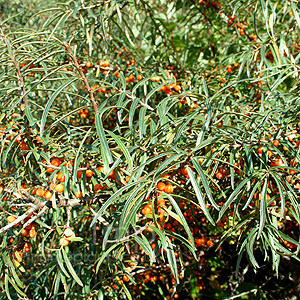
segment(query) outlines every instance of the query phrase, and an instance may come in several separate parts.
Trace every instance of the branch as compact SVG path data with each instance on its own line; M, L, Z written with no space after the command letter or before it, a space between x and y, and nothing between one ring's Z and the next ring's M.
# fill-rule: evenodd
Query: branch
M112 243L123 242L128 240L132 237L141 233L146 229L147 229L148 226L152 225L152 222L142 227L138 230L132 234L121 239L111 240L107 240L107 243Z
M109 226L109 224L103 217L99 216L98 216L97 220L105 226ZM90 210L95 217L96 213L93 209L94 208L89 207Z
M145 103L140 100L139 99L139 104L144 107L145 107L150 110L153 111L155 111L155 109L150 106L149 105ZM128 94L126 94L126 97L132 100L134 100L134 97Z
M28 100L25 89L23 77L20 70L17 60L16 60L12 50L10 44L7 44L6 40L7 38L4 33L1 27L0 30L0 35L2 35L4 39L4 41L7 47L11 48L10 49L11 58L16 70L17 76L19 82L20 92L21 98L24 94L24 97L23 98L25 107L28 107Z
M73 64L79 73L83 82L84 82L86 88L89 94L90 100L92 104L95 114L98 114L98 109L94 96L87 79L86 78L81 67L78 62L74 54L71 49L70 45L65 41L63 41L63 44L65 48L71 57Z
M40 212L34 216L29 219L23 226L23 228L25 228L32 223L46 212L49 208L50 207L44 206Z
M10 223L4 227L0 229L0 234L5 232L14 226L19 224L19 223L25 219L30 215L35 212L38 208L36 207L34 208L32 208L25 212L24 214L20 216L14 221Z
M253 289L248 291L247 291L231 297L230 297L225 300L230 300L242 297L243 296L251 293L255 293L255 295L258 291L258 289Z

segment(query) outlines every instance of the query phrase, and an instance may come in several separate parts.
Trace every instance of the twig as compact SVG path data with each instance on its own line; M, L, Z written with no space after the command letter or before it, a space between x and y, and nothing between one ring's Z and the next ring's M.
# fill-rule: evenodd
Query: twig
M142 227L138 230L132 234L121 239L111 240L107 240L107 243L115 243L120 242L120 243L128 240L132 237L141 233L146 229L147 229L148 226L152 225L152 223L150 223Z
M32 223L46 212L49 208L46 206L44 206L40 212L34 216L29 219L23 226L23 228L25 228Z
M17 218L15 219L17 220L15 220L4 227L0 229L0 234L4 233L5 232L16 225L17 225L22 221L28 217L30 215L37 210L37 207L33 208L32 208L27 211L22 215Z
M56 170L61 170L62 167L59 166L55 166L51 164L45 164L41 162L38 162L38 164L43 166L44 167L48 168L52 168ZM90 168L85 167L81 168L78 168L78 171L82 171L87 170L92 168L92 167ZM72 169L67 167L66 167L68 171L72 171Z
M29 200L35 204L36 205L36 209L41 208L42 208L46 205L47 201L42 201L34 197L25 191L23 190L18 191Z
M134 272L131 272L130 275L133 275L146 272L150 270L156 269L167 268L169 267L169 264L164 264L166 265L159 265L154 267L150 267L143 269L138 270Z
M96 101L95 101L92 89L91 89L87 79L86 78L81 67L78 62L74 54L71 49L70 45L65 41L63 41L63 44L65 48L71 57L72 60L75 67L79 73L83 82L84 82L86 88L89 94L90 100L92 104L95 114L98 114L98 109Z
M24 103L25 107L28 107L28 100L25 89L23 77L20 71L20 69L17 61L16 60L12 50L10 44L8 45L5 41L7 38L4 33L1 27L0 29L0 33L3 37L7 47L9 47L11 51L11 58L16 70L17 76L19 83L21 97L23 96Z
M155 109L150 106L149 105L145 103L140 100L139 99L139 104L144 107L145 107L150 110L153 111L155 111ZM134 100L134 97L128 94L126 94L126 97L132 100Z
M98 216L97 220L105 226L109 226L109 224L103 217L99 216ZM95 217L96 213L93 209L94 208L89 207L90 210Z
M242 296L252 293L255 293L255 295L258 291L258 289L253 289L239 294L237 295L235 295L224 300L230 300L234 299L239 298Z

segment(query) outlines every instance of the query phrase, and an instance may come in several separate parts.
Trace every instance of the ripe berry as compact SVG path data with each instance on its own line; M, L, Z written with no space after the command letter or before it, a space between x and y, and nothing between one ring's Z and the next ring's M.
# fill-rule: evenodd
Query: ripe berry
M174 187L170 184L167 184L165 187L164 192L167 193L172 193L174 191Z
M157 185L158 190L163 191L164 191L165 187L166 187L165 183L161 182L160 181Z
M64 186L65 185L60 184L56 185L55 190L59 193L63 192L64 190Z

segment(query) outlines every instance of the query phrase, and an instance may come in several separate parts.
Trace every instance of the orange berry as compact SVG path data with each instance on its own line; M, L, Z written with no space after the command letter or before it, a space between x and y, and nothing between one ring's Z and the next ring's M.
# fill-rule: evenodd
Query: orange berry
M297 172L294 170L290 169L289 172L292 176L293 175Z
M273 143L273 145L277 147L278 145L279 147L280 143L278 140L274 140Z
M69 228L68 228L64 231L64 235L68 238L74 237L75 235L73 231Z
M10 223L14 222L16 219L14 216L8 216L7 218L7 222Z
M165 199L158 199L157 201L157 205L160 206L166 205L165 204Z
M53 168L49 167L46 169L47 174L48 173L51 173L55 170Z
M65 185L60 184L56 185L55 190L59 193L63 192L64 190L64 186Z
M79 191L75 193L75 197L80 199L81 197L82 199L83 195L81 191Z
M44 198L48 200L52 198L52 193L49 191L47 191L44 196Z
M146 215L151 214L152 210L151 204L149 204L145 206L142 210L142 214Z
M214 243L210 240L208 240L206 244L207 244L207 246L211 247L213 244Z
M44 189L40 188L36 191L36 195L40 197L44 197L44 196L46 192Z
M128 282L130 280L127 275L124 275L123 277L123 281L126 282Z
M56 179L60 182L65 182L65 175L62 175L60 171L57 175Z
M85 63L85 66L88 68L92 67L92 63L88 61L88 62Z
M164 191L165 187L166 187L165 183L161 182L160 181L157 185L158 190L163 191Z
M94 172L91 170L86 170L86 177L90 177L89 178L93 176Z
M24 245L23 250L23 252L27 253L30 252L31 245L29 245L31 244L26 242Z
M218 173L217 172L215 176L217 179L221 179L223 176L223 174L219 172Z
M60 159L56 158L52 160L51 163L52 165L58 167L61 163Z
M181 90L181 86L179 85L175 85L174 87L175 91L179 92Z
M49 190L54 190L56 186L56 184L55 183L51 183L49 187L51 189ZM36 191L35 192L36 194Z
M94 191L96 191L101 190L102 186L101 184L96 184L94 187Z
M29 149L24 141L20 144L20 148L23 152L24 151Z
M69 244L69 240L65 239L67 238L62 237L59 242L60 246L64 247L68 245Z
M167 193L172 193L174 191L174 187L170 184L167 184L165 187L164 192Z
M21 231L21 235L25 237L28 237L29 235L29 231L23 228Z
M33 229L30 229L29 233L29 237L33 238L34 236L35 238L36 232L35 228L31 228Z

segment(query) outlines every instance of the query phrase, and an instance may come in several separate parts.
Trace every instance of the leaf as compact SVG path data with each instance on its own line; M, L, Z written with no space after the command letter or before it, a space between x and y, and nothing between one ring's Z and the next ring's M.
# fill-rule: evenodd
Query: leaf
M155 262L155 255L148 240L147 240L143 234L141 234L142 238L141 238L138 236L134 236L134 238L138 244L142 247L145 252L149 257L152 263Z
M139 98L135 97L130 107L129 118L129 126L132 131L133 124L133 121L134 115L136 111L136 108L139 102Z
M7 296L9 300L13 300L12 299L10 295L9 288L8 284L9 280L8 274L5 274L4 282L5 286L5 290L6 296Z
M189 226L182 213L180 208L177 203L174 199L170 194L162 193L168 198L175 210L178 216L181 221L180 223L182 224L184 228L187 233L192 245L193 245L194 248L194 239Z
M207 100L206 104L207 108L207 116L206 120L201 129L196 142L196 147L200 145L204 138L205 133L207 130L211 121L212 114L212 110L209 102Z
M98 261L98 263L96 260L95 264L97 262L96 268L96 273L98 273L100 267L105 258L107 257L110 252L118 246L119 246L120 243L116 243L114 244L102 254Z
M195 168L195 169L199 175L207 196L213 206L218 210L219 210L219 208L217 204L215 202L212 196L210 187L209 186L209 185L204 172L198 162L194 157L192 160L192 163Z
M215 225L215 223L208 211L206 207L206 203L204 201L201 190L200 189L192 171L188 166L187 168L188 174L195 192L199 203L203 212L209 221L214 225Z
M67 254L65 250L64 249L63 247L61 250L61 251L63 255L65 262L70 273L75 281L81 286L83 286L83 283L82 282L76 273L72 266L70 262Z
M266 194L267 196L267 189L268 181L269 180L265 179L262 190L262 194L260 204L260 212L259 231L258 229L257 239L259 239L263 230L265 225L266 214L266 210L267 204L266 206L267 199Z
M166 250L167 254L168 262L173 275L177 283L179 283L178 272L177 267L177 263L175 255L173 246L169 238L167 238L167 246Z
M128 150L124 144L117 135L116 135L112 132L108 130L107 131L112 137L118 145L123 153L126 159L127 163L128 164L130 173L134 172L133 171L133 163L132 158Z
M61 271L65 274L67 278L70 278L70 276L64 266L62 258L62 254L61 251L57 251L56 254L57 261Z
M240 193L242 189L253 177L257 176L259 172L255 172L257 173L254 173L250 176L244 179L236 188L231 194L227 201L224 204L221 209L219 213L219 216L217 221L219 221L222 217L225 212L233 201L234 201L236 196Z
M109 148L105 135L101 119L99 112L98 114L95 114L95 122L96 128L100 141L101 145L103 148L105 157L107 158L109 164L113 163L113 161Z
M43 136L44 132L44 128L46 123L47 116L51 107L52 104L56 98L62 91L64 89L71 84L77 80L77 78L76 78L69 80L69 81L62 85L52 94L45 107L43 113L40 126L40 136Z

